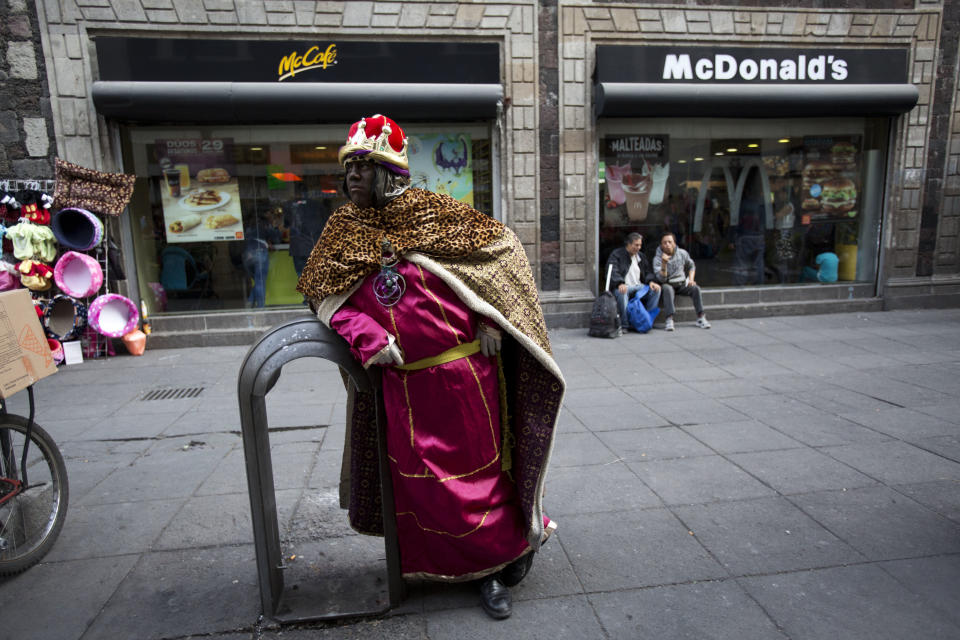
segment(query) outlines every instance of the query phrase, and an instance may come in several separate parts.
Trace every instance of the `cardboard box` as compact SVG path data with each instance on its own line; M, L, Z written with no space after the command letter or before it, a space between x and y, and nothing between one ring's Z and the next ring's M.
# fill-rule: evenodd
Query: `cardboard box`
M0 397L7 398L33 384L43 378L56 372L56 367L44 332L27 289L17 289L0 293Z

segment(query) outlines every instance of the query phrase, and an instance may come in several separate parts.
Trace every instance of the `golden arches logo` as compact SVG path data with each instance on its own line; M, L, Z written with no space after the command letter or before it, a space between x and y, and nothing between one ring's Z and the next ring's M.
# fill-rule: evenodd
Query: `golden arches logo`
M281 59L278 69L278 81L282 81L302 72L315 69L325 69L331 65L337 64L336 59L337 55L336 44L331 43L325 50L321 50L320 46L316 45L310 47L301 55L294 51Z

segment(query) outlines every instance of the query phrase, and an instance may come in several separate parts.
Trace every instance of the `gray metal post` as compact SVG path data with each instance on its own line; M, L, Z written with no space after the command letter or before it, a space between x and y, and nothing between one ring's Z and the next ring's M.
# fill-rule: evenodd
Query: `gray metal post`
M238 379L238 395L259 582L262 608L265 615L286 621L333 618L380 613L399 604L405 595L405 584L402 580L392 487L386 451L385 428L379 371L367 372L353 357L346 342L338 335L311 316L303 316L280 324L266 332L249 350L241 367ZM389 606L376 610L303 615L294 611L285 611L279 616L278 608L284 593L283 567L270 448L265 396L277 382L283 366L290 362L305 357L320 357L335 363L345 372L358 391L373 393L376 402L379 452L389 596Z

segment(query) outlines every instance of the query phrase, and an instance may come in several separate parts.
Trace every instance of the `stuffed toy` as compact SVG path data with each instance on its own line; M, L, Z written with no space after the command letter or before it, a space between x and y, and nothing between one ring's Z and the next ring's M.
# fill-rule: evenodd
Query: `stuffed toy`
M53 199L48 195L36 190L24 190L19 193L18 197L21 207L20 216L28 220L33 223L41 225L49 225L51 218L49 210Z
M51 288L54 274L53 269L46 265L40 262L32 260L23 260L16 266L21 275L21 283L26 287L34 291L45 291Z

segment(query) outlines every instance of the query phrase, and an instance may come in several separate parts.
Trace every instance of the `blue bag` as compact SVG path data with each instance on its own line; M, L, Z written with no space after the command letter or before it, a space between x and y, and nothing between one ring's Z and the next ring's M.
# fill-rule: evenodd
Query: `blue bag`
M651 311L647 311L643 304L642 299L649 291L649 285L642 285L636 292L632 299L628 301L627 308L627 320L632 328L641 333L646 333L651 329L660 309L656 308Z

